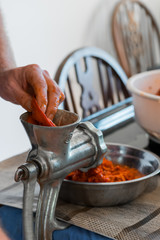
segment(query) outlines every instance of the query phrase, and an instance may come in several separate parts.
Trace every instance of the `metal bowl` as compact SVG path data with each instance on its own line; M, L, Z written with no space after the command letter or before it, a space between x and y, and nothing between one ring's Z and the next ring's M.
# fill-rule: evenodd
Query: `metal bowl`
M105 156L107 159L111 160L115 163L121 164L138 169L142 173L146 175L138 179L128 181L108 183L94 183L78 182L65 179L62 184L59 197L64 200L71 203L88 206L102 207L105 206L112 206L126 203L131 201L137 198L140 194L144 192L149 184L154 181L154 186L156 187L157 174L160 172L160 158L156 155L146 150L131 147L127 145L107 143L107 152Z

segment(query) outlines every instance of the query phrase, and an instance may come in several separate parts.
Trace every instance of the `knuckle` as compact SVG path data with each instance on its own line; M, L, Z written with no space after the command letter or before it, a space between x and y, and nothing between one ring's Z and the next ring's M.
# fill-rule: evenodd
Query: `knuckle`
M30 69L33 71L41 71L41 69L39 65L37 64L31 64L33 65L29 65Z
M43 72L46 76L50 77L49 72L47 70L43 70Z

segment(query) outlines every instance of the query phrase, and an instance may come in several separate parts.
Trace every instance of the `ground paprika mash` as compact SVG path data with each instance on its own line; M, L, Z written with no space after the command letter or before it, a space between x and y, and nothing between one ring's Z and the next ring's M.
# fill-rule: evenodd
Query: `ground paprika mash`
M136 179L144 176L143 174L139 172L136 168L131 168L126 165L123 165L115 164L104 157L103 160L102 164L95 168L90 169L88 172L83 172L79 170L74 171L69 174L66 178L66 179L74 181L85 182L115 182L126 181Z

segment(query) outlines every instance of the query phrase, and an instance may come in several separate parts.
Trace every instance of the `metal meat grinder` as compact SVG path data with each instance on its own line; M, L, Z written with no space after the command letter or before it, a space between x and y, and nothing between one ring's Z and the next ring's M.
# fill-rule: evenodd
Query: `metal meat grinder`
M24 185L23 202L23 216L24 236L25 240L52 240L52 232L57 229L62 229L67 227L67 224L56 219L55 212L57 202L60 188L63 180L69 173L77 169L84 171L97 166L102 163L102 159L107 149L106 145L104 141L102 132L94 127L90 122L80 122L80 118L77 114L62 110L58 110L53 121L57 127L47 127L31 124L27 122L28 115L29 113L22 114L20 118L31 142L32 148L28 155L26 162L18 168L15 174L15 181L22 181ZM34 220L33 211L33 204L35 189L37 183L39 184L40 188L38 200L36 207L36 215Z

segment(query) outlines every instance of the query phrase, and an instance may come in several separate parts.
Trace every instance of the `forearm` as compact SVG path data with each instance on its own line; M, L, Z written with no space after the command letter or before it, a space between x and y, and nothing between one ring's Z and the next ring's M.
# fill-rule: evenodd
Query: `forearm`
M3 18L3 15L0 9L0 72L16 67L16 65L13 54L10 44L10 43L5 30L5 26Z

